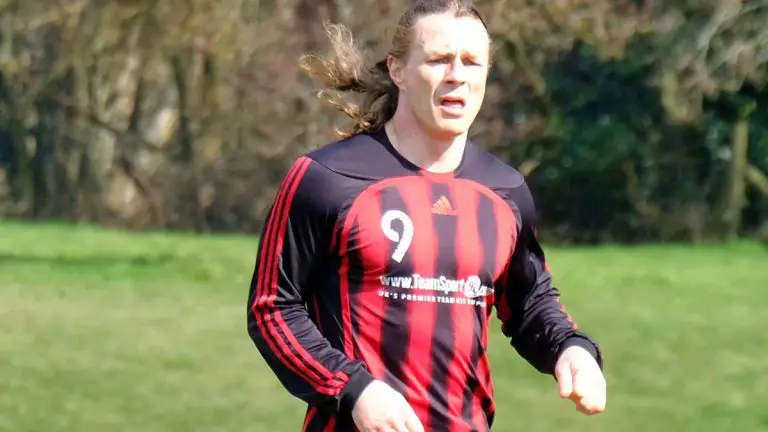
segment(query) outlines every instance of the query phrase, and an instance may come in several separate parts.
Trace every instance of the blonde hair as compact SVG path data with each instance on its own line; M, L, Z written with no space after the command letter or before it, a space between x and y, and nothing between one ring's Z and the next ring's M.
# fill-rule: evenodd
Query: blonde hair
M338 136L345 137L366 131L373 131L379 129L394 115L398 102L399 90L389 75L386 58L372 65L366 64L363 53L348 28L340 24L326 24L325 29L330 41L331 51L325 58L314 54L304 54L300 60L300 67L311 79L322 87L318 96L333 107L343 112L354 121L350 128L337 130ZM487 23L471 0L419 0L400 17L389 52L392 57L404 60L410 47L412 28L418 19L427 15L452 12L458 17L472 17L478 20L487 28ZM361 100L359 104L349 100L345 95L350 92L361 94Z

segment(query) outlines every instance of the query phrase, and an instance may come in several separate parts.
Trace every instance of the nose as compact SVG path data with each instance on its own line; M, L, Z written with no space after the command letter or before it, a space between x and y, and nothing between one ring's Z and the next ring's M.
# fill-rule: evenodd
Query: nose
M466 77L467 67L463 64L463 60L457 55L449 65L446 71L446 78L449 82L462 84L466 81Z

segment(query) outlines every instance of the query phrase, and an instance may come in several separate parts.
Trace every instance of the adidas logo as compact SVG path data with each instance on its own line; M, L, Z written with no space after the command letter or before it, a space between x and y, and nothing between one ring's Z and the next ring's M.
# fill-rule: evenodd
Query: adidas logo
M441 196L433 205L431 210L433 214L445 215L454 216L457 214L453 208L449 200L445 196Z

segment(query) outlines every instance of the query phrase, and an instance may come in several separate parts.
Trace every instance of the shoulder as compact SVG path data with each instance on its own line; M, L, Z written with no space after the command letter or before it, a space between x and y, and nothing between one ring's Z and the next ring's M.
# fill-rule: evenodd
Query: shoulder
M289 169L284 176L275 198L275 204L278 208L290 205L291 214L309 218L320 217L327 217L330 209L332 209L337 198L333 192L335 188L331 186L336 182L335 175L306 155L301 155L293 161Z
M524 175L511 164L505 162L475 142L467 141L466 158L462 171L461 176L482 185L496 193L508 204L525 220L535 220L536 211L533 197Z
M506 189L524 186L525 182L524 175L513 166L503 161L498 157L479 145L473 141L467 141L465 167L464 165L462 175L483 184L492 189Z
M376 181L399 175L404 175L408 173L402 163L392 151L385 133L382 129L371 133L360 133L346 138L331 142L322 147L310 152L304 156L342 177L367 181Z
M370 185L384 179L395 176L404 175L408 173L396 157L392 155L383 136L379 132L370 134L359 134L332 142L303 154L295 160L284 180L284 187L289 194L294 184L295 206L303 206L302 210L313 213L322 212L326 215L338 212L364 189Z

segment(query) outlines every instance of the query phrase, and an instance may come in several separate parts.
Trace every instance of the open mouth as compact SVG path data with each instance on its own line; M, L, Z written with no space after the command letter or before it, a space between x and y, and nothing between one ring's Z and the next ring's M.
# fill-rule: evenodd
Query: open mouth
M466 104L466 102L463 98L450 96L447 96L440 99L440 105L444 107L457 109L464 108Z

